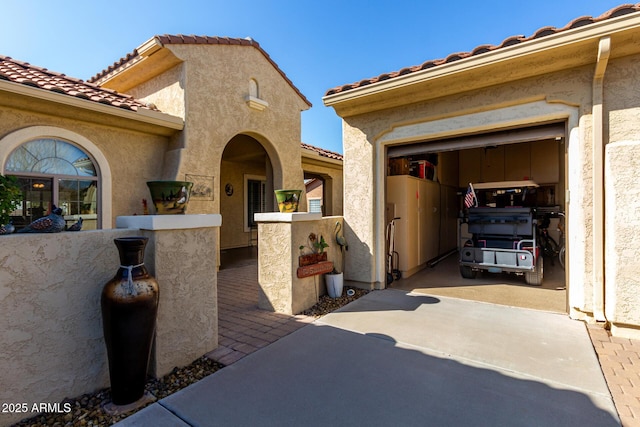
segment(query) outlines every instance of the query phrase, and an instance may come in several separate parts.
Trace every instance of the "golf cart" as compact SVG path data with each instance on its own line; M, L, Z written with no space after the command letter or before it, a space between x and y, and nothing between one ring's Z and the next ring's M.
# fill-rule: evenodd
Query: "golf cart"
M468 209L460 224L459 236L463 235L462 225L466 223L468 236L460 250L459 268L463 278L474 279L479 271L494 273L506 272L524 276L528 285L541 285L543 281L543 257L536 241L537 229L535 202L535 189L539 186L533 181L511 181L469 184L469 188L464 198L465 205Z

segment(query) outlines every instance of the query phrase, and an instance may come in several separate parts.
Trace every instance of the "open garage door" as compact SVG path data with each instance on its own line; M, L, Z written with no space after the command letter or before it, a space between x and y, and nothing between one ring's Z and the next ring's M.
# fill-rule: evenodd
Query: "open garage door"
M403 278L390 286L445 296L451 296L560 312L566 312L566 273L557 258L545 260L545 279L542 286L528 286L522 277L506 274L481 274L472 280L461 277L458 264L458 250L467 237L464 224L460 227L460 219L464 210L463 197L469 183L527 180L534 180L539 186L529 202L535 204L538 218L551 217L547 228L551 237L561 246L563 239L559 231L565 222L560 213L565 212L565 122L557 122L523 128L396 145L387 148L388 160L386 198L387 223L393 218L400 218L396 222L394 267L400 271Z
M417 156L429 153L456 151L466 149L497 146L502 145L536 141L561 139L565 137L565 122L558 122L520 129L512 129L495 132L464 136L453 138L399 145L388 148L388 158L411 156Z

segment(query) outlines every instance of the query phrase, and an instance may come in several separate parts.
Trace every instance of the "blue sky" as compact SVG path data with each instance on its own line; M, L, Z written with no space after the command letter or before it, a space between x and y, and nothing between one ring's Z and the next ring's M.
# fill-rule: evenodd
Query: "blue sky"
M332 109L323 106L322 98L328 89L446 56L452 53L469 51L480 44L499 44L508 37L519 34L529 36L543 26L562 27L575 18L582 16L597 16L625 2L604 0L542 0L519 2L503 0L459 1L424 0L409 1L349 0L236 0L155 0L112 0L108 2L22 0L4 2L0 11L0 54L86 80L107 67L153 36L161 34L188 34L244 38L248 36L257 41L314 106L302 114L302 140L307 143L342 153L341 120Z

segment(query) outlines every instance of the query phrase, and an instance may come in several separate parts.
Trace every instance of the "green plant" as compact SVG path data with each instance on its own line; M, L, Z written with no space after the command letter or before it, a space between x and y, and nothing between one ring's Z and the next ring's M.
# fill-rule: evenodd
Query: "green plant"
M329 246L321 234L319 241L315 233L309 233L308 239L309 245L307 246L303 245L299 246L299 251L303 251L305 247L308 247L312 253L323 253L325 248L329 247Z
M0 225L8 224L10 217L10 213L20 206L20 201L22 198L22 192L15 176L8 176L0 175Z
M323 253L325 248L329 247L329 246L324 239L324 238L321 234L320 239L321 240L315 242L314 245L315 251L318 253Z

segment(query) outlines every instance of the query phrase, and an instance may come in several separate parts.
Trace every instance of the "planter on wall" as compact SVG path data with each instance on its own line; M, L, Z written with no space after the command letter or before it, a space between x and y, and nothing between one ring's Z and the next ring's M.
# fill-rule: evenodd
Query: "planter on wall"
M325 261L327 261L327 255L326 251L321 253L315 253L307 254L299 256L299 265L300 267L309 265Z
M184 214L187 208L193 183L184 181L149 181L147 183L151 196L153 204L158 215L173 214Z
M299 204L300 197L302 190L288 190L282 189L280 190L275 190L274 192L276 196L277 201L279 210L282 213L288 213L297 212Z

